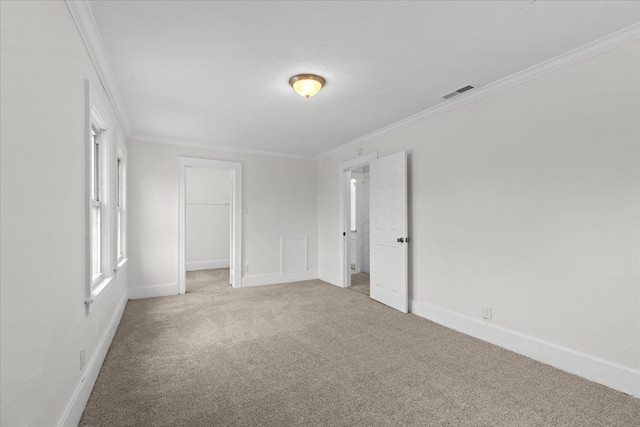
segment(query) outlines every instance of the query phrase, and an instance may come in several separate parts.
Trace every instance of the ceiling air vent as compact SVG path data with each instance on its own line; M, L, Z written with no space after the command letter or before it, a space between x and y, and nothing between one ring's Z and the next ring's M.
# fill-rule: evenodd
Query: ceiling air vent
M442 96L442 98L447 99L449 99L465 92L474 88L473 86L469 85L462 87L452 92L446 94Z

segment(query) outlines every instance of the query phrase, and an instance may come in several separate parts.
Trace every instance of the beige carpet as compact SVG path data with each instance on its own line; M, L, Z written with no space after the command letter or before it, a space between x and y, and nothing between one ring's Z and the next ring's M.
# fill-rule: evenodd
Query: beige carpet
M361 294L316 281L233 290L228 285L228 272L214 271L192 275L200 278L187 295L130 301L79 425L86 426L526 426L637 426L640 419L640 400L634 398L456 332L416 316L399 313ZM202 279L208 273L213 280Z
M186 289L186 293L195 293L212 292L223 289L226 287L230 287L229 274L229 268L224 269L219 269L195 271L187 272Z
M357 273L351 274L351 284L350 289L359 292L368 296L370 295L370 275L367 273L360 272L362 273Z

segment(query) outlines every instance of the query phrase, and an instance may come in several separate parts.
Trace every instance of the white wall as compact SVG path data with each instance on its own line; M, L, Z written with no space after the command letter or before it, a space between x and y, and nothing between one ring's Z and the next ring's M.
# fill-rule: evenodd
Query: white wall
M187 270L205 269L215 265L219 268L229 264L230 252L230 172L226 170L220 170L205 168L186 168L186 256Z
M242 225L243 264L249 264L249 271L242 276L259 276L280 273L280 236L307 235L309 240L309 270L317 270L317 201L316 160L309 160L208 150L171 145L140 142L131 142L129 149L130 188L129 197L129 222L130 236L129 255L131 262L129 280L130 286L135 288L177 284L178 276L178 156L197 157L241 162L243 166L243 205L245 212Z
M337 283L339 263L337 255L339 229L337 215L338 163L356 157L360 147L364 154L377 150L381 157L404 149L409 153L410 295L412 300L481 321L481 304L493 306L493 325L635 370L640 369L640 272L639 266L640 194L640 42L634 42L518 86L320 159L318 168L319 276Z
M77 391L93 357L112 320L117 320L127 294L127 266L122 269L99 304L87 316L84 302L86 289L85 218L87 207L85 192L85 79L89 79L111 116L112 131L119 128L75 24L64 2L3 2L1 6L1 134L1 246L0 267L1 335L0 352L1 392L0 422L1 426L53 426L59 423ZM86 347L86 368L80 371L80 349Z
M635 42L411 127L381 137L362 146L364 153L378 150L381 156L406 149L410 156L411 298L479 320L481 304L493 305L494 324L635 370L640 369L640 297L639 242L640 220L640 43ZM249 213L243 216L243 262L249 265L248 276L280 272L280 236L303 235L309 236L309 269L319 268L327 279L337 277L337 163L357 156L357 146L318 161L293 159L142 143L129 145L129 265L119 272L103 301L88 316L85 312L85 249L84 78L90 79L117 127L116 120L64 2L0 2L1 35L0 214L1 221L0 270L0 354L1 390L0 423L4 426L37 426L58 424L86 372L79 369L79 351L85 346L89 363L127 291L127 277L133 287L177 283L177 156L190 156L243 162L243 202Z

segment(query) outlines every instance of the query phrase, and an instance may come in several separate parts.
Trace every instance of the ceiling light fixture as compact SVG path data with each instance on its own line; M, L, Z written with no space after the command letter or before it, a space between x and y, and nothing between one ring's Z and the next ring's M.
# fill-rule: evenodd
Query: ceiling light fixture
M289 83L295 91L297 93L307 99L317 94L322 88L326 84L325 79L317 75L309 74L300 74L292 77L289 81Z

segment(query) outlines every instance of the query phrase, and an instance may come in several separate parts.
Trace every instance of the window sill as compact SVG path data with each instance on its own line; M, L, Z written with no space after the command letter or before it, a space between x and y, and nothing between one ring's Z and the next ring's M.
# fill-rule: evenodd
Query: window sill
M127 257L120 259L117 264L117 270L121 269L127 262L128 261L128 257Z
M91 298L92 302L88 305L90 311L94 309L104 298L104 296L108 293L107 291L112 287L108 286L115 276L110 276L103 279L94 287L91 293Z

